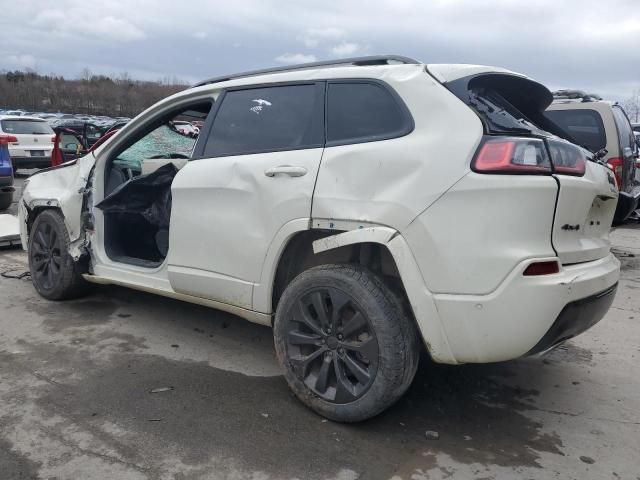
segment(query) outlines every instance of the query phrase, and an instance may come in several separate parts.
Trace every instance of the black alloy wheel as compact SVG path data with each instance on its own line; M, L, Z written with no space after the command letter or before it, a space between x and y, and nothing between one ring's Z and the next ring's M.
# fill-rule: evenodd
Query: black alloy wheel
M324 287L314 289L305 293L298 298L286 325L286 346L290 363L294 373L307 387L324 400L332 403L341 404L352 402L366 393L376 377L379 361L379 346L371 324L353 298L338 288Z
M69 251L70 240L63 216L60 211L53 209L47 209L37 215L28 234L28 257L32 283L40 295L51 300L61 300L80 297L88 292L89 285L81 274L86 272L86 262L82 259L78 260L73 258Z
M31 252L32 274L34 278L44 289L48 290L53 289L60 277L62 264L62 255L60 238L55 228L49 223L41 223L35 234L31 247Z

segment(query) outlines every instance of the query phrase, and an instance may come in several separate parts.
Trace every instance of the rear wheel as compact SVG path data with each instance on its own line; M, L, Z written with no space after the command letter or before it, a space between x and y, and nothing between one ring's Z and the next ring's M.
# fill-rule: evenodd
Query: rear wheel
M83 295L88 290L88 283L83 279L77 263L68 252L70 242L67 230L61 213L55 210L45 210L36 217L30 232L28 250L28 254L32 283L40 295L51 300L60 300L73 298Z
M417 336L413 322L405 313L400 301L374 273L358 265L327 265L305 271L293 280L284 292L277 308L274 329L276 351L289 385L301 401L321 415L336 421L351 422L360 421L378 414L399 399L411 383L417 367L419 351Z

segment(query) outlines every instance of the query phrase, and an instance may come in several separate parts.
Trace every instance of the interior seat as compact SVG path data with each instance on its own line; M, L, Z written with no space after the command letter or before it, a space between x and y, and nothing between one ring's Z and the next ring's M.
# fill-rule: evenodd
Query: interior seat
M126 182L128 179L124 171L116 166L112 166L109 170L109 172L105 188L105 197L111 193L118 187L122 184Z

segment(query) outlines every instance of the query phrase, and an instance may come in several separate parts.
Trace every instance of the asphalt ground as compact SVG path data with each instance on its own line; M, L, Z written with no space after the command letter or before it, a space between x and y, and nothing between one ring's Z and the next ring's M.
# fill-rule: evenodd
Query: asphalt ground
M117 287L99 287L85 299L52 303L39 297L28 279L0 279L0 479L253 479L394 479L640 479L640 296L640 229L625 226L612 232L616 252L624 266L614 305L601 323L546 356L490 365L440 366L423 359L413 386L399 403L373 420L354 425L333 424L308 410L292 396L276 364L271 330L222 312ZM0 249L0 271L26 272L26 256L20 249Z

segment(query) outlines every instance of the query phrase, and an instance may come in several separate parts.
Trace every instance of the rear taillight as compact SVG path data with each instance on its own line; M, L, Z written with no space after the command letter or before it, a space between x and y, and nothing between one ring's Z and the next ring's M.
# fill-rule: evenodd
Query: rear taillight
M0 145L9 145L7 144L18 142L18 141L17 137L10 135L0 135Z
M508 137L486 137L472 163L472 169L477 173L531 174L548 174L552 171L550 162L543 140L535 139Z
M552 173L577 176L582 176L585 172L587 157L581 148L565 141L550 139L546 143L542 139L532 138L504 137L485 137L472 163L472 169L479 173L530 174L548 174Z
M551 139L547 141L553 166L554 173L567 175L580 176L584 175L586 166L587 159L582 149L570 143Z
M607 160L607 163L614 174L616 181L618 189L620 189L622 182L622 177L623 159L620 157L615 157Z
M536 276L554 274L560 271L559 265L557 261L543 261L533 263L528 266L523 273L524 276Z

